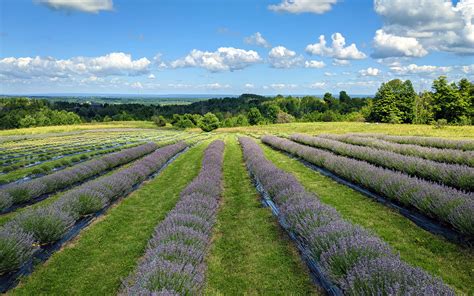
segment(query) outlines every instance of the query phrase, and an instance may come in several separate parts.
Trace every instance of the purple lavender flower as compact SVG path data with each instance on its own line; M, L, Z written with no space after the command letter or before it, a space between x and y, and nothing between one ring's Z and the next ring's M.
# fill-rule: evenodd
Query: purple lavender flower
M218 200L221 192L222 158L224 146L223 141L213 141L206 150L199 175L182 191L180 199L174 208L161 223L157 226L143 258L134 275L130 276L124 283L123 293L129 295L196 295L201 293L205 275L205 267L204 260L210 241L218 205Z
M17 227L12 227L8 228L0 228L0 274L13 270L20 268L32 255L34 251L34 247L33 246L34 240L32 235L23 231Z
M342 288L345 293L359 295L414 295L416 291L422 291L422 295L446 295L450 295L454 292L438 279L434 279L422 270L416 269L417 277L425 279L417 282L411 281L392 281L385 287L385 280L381 282L367 277L353 275L358 266L366 262L380 258L393 262L394 269L386 273L387 279L392 275L415 269L401 262L388 245L365 229L350 223L342 219L334 208L321 204L315 195L305 191L293 176L275 167L264 155L258 144L249 138L241 137L239 141L242 147L245 161L248 169L251 174L258 183L280 207L280 218L296 236L300 243L306 246L314 261L319 263L324 274L335 284ZM329 152L311 153L313 148L306 147L287 140L266 136L263 141L277 148L283 149L320 165L326 165L331 159L324 158ZM345 167L341 165L337 168L343 169L347 176L357 177L352 166ZM355 289L348 283L356 282ZM391 186L392 191L398 186ZM383 269L380 276L385 276ZM399 294L399 291L407 292Z
M408 206L414 207L426 215L450 224L462 233L469 235L474 235L472 228L474 221L474 215L469 213L474 201L474 194L465 192L406 175L400 172L390 170L375 166L366 162L335 155L326 151L306 146L284 139L273 136L263 136L262 141L271 146L286 151L332 172L341 177L367 188L384 196ZM467 209L460 214L460 209Z

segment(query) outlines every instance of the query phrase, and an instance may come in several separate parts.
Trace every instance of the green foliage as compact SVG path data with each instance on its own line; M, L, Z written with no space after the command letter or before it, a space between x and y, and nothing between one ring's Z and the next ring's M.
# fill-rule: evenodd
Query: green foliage
M256 108L251 108L247 114L249 124L252 125L257 125L263 122L264 119L262 115L258 109Z
M350 101L351 100L350 96L345 92L347 91L340 91L339 96L339 100L341 103L345 103Z
M285 112L281 111L280 112L279 111L275 120L275 123L290 123L294 121L296 119L293 116Z
M470 89L474 86L466 80L461 80L459 89L454 83L450 84L449 85L445 76L440 76L439 78L433 81L433 85L432 87L434 91L433 95L434 103L434 117L436 120L441 119L446 119L450 123L455 123L461 120L462 116L469 116L470 109L472 113L472 97L470 97Z
M210 113L207 113L202 117L198 123L198 125L203 131L208 132L209 132L218 128L220 124L219 120L215 114L208 112Z
M152 121L159 127L167 126L166 125L166 120L163 116L159 115L161 116L154 116L152 117Z
M426 91L421 94L415 98L414 116L413 123L420 124L427 124L434 120L433 109L433 98L432 93Z
M397 78L386 83L382 83L381 87L379 88L373 101L373 105L369 116L369 120L378 122L393 123L411 123L413 119L413 115L416 95L410 80L402 81Z
M182 118L177 121L177 122L172 125L179 128L194 128L195 126L193 122L190 119L186 118Z
M438 129L440 129L444 128L447 124L448 123L446 119L439 119L435 122L435 126L434 127Z

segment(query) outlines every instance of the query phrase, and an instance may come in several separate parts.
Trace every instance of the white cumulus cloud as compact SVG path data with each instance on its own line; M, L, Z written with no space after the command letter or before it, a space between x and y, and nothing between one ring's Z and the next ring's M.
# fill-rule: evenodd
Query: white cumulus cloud
M271 66L275 68L291 68L296 67L301 65L303 61L303 56L299 55L294 51L290 50L283 46L278 46L271 49L269 53L269 61Z
M297 88L299 86L296 84L292 84L278 83L274 83L267 86L265 86L264 89L266 89L270 88L276 90L293 89Z
M77 75L86 76L132 75L139 75L147 73L151 62L146 58L141 58L137 60L133 60L130 54L126 54L121 52L114 52L104 56L94 57L75 57L68 59L56 59L52 57L9 57L0 59L0 74L11 77L23 78L42 77L69 77Z
M325 63L323 61L311 60L309 61L305 61L305 68L321 68L325 67Z
M357 47L353 42L350 46L345 46L346 42L344 36L340 33L335 33L331 35L332 43L331 47L328 47L324 35L320 35L318 43L312 44L307 45L306 50L307 53L314 55L331 57L340 60L357 60L366 58L365 54L357 49Z
M312 83L309 87L313 89L324 89L326 87L326 83L324 82L314 82L316 83Z
M246 83L244 86L245 88L250 89L254 89L255 87L255 85L251 83Z
M273 11L280 12L297 13L295 14L308 12L309 13L322 14L331 10L332 6L338 2L338 0L282 0L281 4L271 5L268 8Z
M261 62L261 58L257 52L252 50L246 50L230 47L220 47L215 52L203 51L194 49L186 56L180 59L171 62L170 65L173 68L194 67L198 67L206 69L212 72L233 71L242 69L254 64Z
M270 48L271 46L269 42L264 38L260 32L257 32L252 35L244 39L244 42L248 44L260 46L266 48Z
M374 47L375 51L371 56L375 58L400 57L421 57L427 55L428 51L425 49L423 47L416 38L412 37L405 37L397 36L387 33L382 29L378 29L374 38Z
M474 0L460 0L455 4L450 0L420 0L416 1L408 0L374 0L374 6L375 12L381 15L384 24L382 28L384 32L393 36L412 38L422 46L426 51L430 51L434 50L452 52L460 54L474 54L474 27L473 23L474 13ZM385 51L385 55L399 56L404 50L397 50L395 51ZM410 50L408 56L422 56L423 50L419 47L414 51L419 53L414 55ZM413 41L410 41L413 47L417 47Z
M368 67L370 68L360 70L359 73L360 75L365 76L378 76L380 72L381 71L377 68L376 68Z
M393 66L389 68L394 72L399 75L406 75L415 74L419 75L428 74L433 74L437 75L441 74L445 74L453 70L453 67L427 65L423 65L409 64L411 65L403 66L401 65L397 66Z
M73 10L80 11L88 13L97 13L100 11L109 11L113 10L113 0L35 0L39 3L47 6L53 9L62 10Z

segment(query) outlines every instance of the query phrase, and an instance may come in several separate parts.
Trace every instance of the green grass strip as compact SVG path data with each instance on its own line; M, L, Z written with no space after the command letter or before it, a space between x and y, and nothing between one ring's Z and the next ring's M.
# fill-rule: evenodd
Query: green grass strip
M280 229L270 210L262 207L257 193L250 180L243 162L242 152L235 137L230 135L226 140L226 146L224 154L224 191L216 225L214 229L214 239L207 262L208 266L206 295L303 295L316 294L315 286L311 281L309 275L296 250L286 236Z
M180 156L158 176L137 190L115 207L111 208L105 216L82 232L78 237L62 250L52 256L44 265L40 266L15 289L10 294L15 295L115 295L120 288L121 280L129 275L134 269L143 253L155 227L175 205L180 193L184 188L199 172L203 153L207 145L203 143L192 148L187 152Z
M448 284L462 294L474 295L474 252L449 242L420 228L409 220L396 212L373 200L306 167L298 161L272 149L262 144L266 156L280 168L293 174L306 189L317 194L323 202L336 208L343 217L372 231L392 246L400 254L402 259L411 264L422 268L434 275L439 276Z

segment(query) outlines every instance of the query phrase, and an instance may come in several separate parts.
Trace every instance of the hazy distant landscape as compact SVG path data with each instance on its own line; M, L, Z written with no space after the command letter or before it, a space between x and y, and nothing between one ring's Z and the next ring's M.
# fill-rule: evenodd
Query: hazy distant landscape
M0 1L0 280L0 293L8 295L334 295L416 295L431 296L474 295L474 1L347 0L175 1L77 0Z

